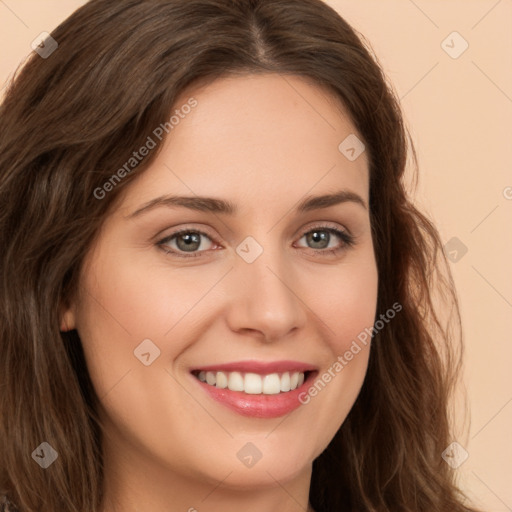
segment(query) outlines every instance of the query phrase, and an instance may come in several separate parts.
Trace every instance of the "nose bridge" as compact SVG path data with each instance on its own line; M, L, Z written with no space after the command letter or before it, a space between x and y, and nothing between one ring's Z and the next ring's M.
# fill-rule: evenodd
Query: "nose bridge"
M272 241L272 234L258 236L262 243L251 237L247 237L237 248L237 253L239 257L236 262L232 297L230 321L234 329L247 329L259 331L268 339L274 339L285 336L288 332L303 325L305 321L304 306L294 289L297 282L294 275L293 267L287 260L287 256L280 244Z

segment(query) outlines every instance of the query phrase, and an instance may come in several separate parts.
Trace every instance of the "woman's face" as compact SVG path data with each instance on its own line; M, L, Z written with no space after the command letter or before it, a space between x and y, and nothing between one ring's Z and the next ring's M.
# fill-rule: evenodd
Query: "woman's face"
M83 267L78 298L63 317L63 326L78 329L92 382L104 408L106 464L119 470L180 477L244 488L288 481L310 472L312 461L324 450L348 414L358 394L366 372L370 345L354 350L354 340L375 322L378 279L371 235L368 205L369 180L367 154L357 145L356 130L348 116L341 114L331 95L297 77L272 74L220 79L205 87L188 91L178 102L179 118L155 162L128 187L119 206L107 219Z

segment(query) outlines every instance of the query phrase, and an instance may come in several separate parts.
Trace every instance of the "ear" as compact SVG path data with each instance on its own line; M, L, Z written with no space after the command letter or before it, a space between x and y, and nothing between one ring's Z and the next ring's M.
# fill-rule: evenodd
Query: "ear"
M65 332L70 331L76 328L76 318L74 304L69 306L69 305L62 304L60 310L60 331Z

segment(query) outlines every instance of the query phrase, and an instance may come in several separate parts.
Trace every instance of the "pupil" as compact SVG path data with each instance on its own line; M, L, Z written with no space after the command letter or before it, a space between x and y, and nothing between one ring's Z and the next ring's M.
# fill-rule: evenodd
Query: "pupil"
M311 236L313 243L318 243L322 244L322 242L329 242L329 235L327 232L323 231L319 232L315 231L311 233ZM325 244L320 247L321 248L325 248Z
M188 250L193 249L197 249L200 244L199 234L195 233L193 234L189 234L181 235L177 240L177 245L182 249ZM193 247L195 243L198 247Z

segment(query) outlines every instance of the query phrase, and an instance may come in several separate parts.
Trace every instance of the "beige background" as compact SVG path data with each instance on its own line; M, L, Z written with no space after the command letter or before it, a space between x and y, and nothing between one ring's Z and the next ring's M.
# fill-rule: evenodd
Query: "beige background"
M467 253L451 264L460 295L466 340L466 362L465 379L472 415L468 435L455 439L469 452L469 458L456 470L464 488L475 502L490 512L512 511L512 385L509 368L512 361L512 340L509 332L512 309L512 282L509 264L512 258L512 0L327 0L335 9L368 38L401 99L403 110L418 150L421 177L417 200L436 221L445 243L454 237L467 247ZM74 0L0 0L0 91L19 63L31 52L30 44L42 31L50 31L85 1ZM468 49L453 59L466 44Z

